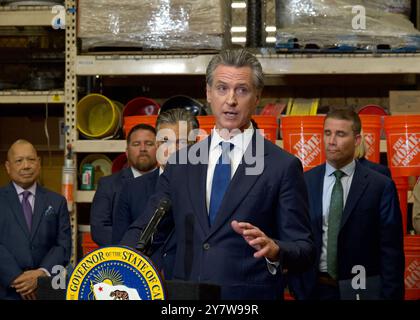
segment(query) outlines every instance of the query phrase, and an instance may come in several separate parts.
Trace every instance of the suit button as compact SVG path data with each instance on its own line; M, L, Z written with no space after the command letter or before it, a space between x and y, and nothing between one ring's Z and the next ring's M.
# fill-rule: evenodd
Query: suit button
M204 243L203 246L204 251L205 250L209 250L210 248L210 244L208 243Z
M163 257L166 257L167 255L167 253L165 253L164 252Z

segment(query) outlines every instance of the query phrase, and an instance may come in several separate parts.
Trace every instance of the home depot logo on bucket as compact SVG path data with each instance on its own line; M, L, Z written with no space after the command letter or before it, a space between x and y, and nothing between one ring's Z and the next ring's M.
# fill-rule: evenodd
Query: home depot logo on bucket
M387 152L388 162L393 176L418 176L420 171L420 115L396 115L394 116L388 116L384 117L384 126L387 138Z
M321 151L322 145L322 137L320 134L312 133L307 133L303 134L293 134L289 135L289 139L292 152L294 154L300 159L305 170L307 170L323 163L322 155Z
M377 138L375 134L371 133L368 133L363 135L364 137L366 154L365 157L370 160L374 155L375 154L375 150L374 145L377 140Z
M305 171L322 164L325 160L325 154L323 138L323 130L325 115L317 115L315 116L281 116L281 128L283 140L283 145L284 149L298 157L301 161Z
M406 268L405 281L405 286L406 290L420 290L420 261L418 260L418 256L412 255L408 256L406 256L406 261L408 264Z
M420 134L416 133L412 133L405 136L402 136L398 134L393 134L389 135L390 143L394 152L391 159L392 166L397 167L416 167L420 166Z
M405 300L416 300L420 299L420 235L409 235L404 237L405 268L404 278L405 288Z

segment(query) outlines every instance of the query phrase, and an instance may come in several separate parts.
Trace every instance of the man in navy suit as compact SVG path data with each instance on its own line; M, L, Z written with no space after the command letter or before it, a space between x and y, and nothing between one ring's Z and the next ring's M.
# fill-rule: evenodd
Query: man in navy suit
M151 217L158 202L165 197L171 201L173 210L164 217L163 225L172 225L177 246L173 274L173 279L195 282L212 283L221 286L222 299L283 299L283 285L282 272L284 268L292 270L304 270L310 267L314 260L314 248L311 233L306 190L300 161L267 140L253 128L250 120L258 104L264 84L262 68L256 57L246 50L225 50L213 57L207 69L207 98L216 121L216 126L208 138L180 151L173 155L158 181L157 193L151 197L144 215ZM135 245L146 222L137 220L129 229L123 240L124 244Z
M188 110L181 108L175 108L159 114L156 123L156 127L159 138L157 142L158 154L162 156L158 157L159 169L147 174L129 181L122 188L117 207L115 211L113 229L113 243L118 244L131 224L141 215L145 208L149 199L155 192L159 175L163 173L168 157L177 150L195 142L192 140L188 141L188 135L191 130L198 129L198 122L194 115ZM151 258L158 268L163 271L166 280L171 278L171 277L176 246L172 232L168 239L163 239L164 244ZM179 130L184 122L186 126L186 130Z
M402 299L404 295L404 261L402 220L396 188L392 180L386 176L364 166L354 160L354 153L361 140L361 125L359 116L351 109L331 111L326 117L324 124L324 138L327 163L305 172L305 179L309 193L310 213L317 253L317 259L313 269L299 276L289 271L289 285L292 292L298 299L337 300L344 297L339 284L350 283L356 277L358 268L363 271L363 277L367 288L372 287L366 293L371 297L375 296L384 299Z
M357 159L358 163L370 169L378 172L388 177L389 178L391 178L391 173L388 167L379 163L377 163L370 161L364 157Z
M36 182L40 173L40 160L35 149L32 144L25 140L17 140L9 149L5 164L11 183L0 189L0 299L19 299L32 300L36 299L37 279L42 276L50 276L54 266L61 266L66 267L69 262L71 253L71 236L70 223L66 200L63 196L43 188Z
M126 153L129 167L122 170L111 175L100 179L91 205L90 220L92 239L100 246L112 245L113 213L118 202L118 197L121 189L124 183L129 180L156 169L156 144L155 146L156 132L152 126L145 124L138 124L131 129L127 137L127 146Z

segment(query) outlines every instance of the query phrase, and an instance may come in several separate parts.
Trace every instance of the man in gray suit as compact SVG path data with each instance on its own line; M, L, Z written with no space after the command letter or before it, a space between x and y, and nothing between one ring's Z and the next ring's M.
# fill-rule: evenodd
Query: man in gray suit
M11 182L0 189L0 299L19 299L32 300L36 299L37 280L41 276L50 276L54 266L59 265L64 267L69 263L71 252L71 234L69 217L66 200L63 196L42 187L36 182L40 173L40 160L35 149L32 144L25 140L17 140L9 149L5 166Z

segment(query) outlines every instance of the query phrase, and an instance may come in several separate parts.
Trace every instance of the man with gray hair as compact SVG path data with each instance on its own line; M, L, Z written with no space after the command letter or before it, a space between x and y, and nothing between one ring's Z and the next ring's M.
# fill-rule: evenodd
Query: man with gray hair
M159 169L130 181L122 188L113 221L114 221L112 240L114 244L118 244L122 240L125 233L131 224L137 219L141 219L148 200L155 190L158 178L163 173L168 157L176 151L189 145L196 141L190 137L192 130L198 129L198 122L195 116L191 112L181 108L176 108L164 112L159 115L156 122L157 136L157 157L159 165ZM161 242L165 244L150 258L164 274L166 279L170 279L172 272L174 255L176 247L172 236L167 236ZM154 246L158 246L160 240L155 238ZM134 248L136 243L130 243Z
M161 199L168 198L172 204L172 210L161 222L163 226L171 225L174 229L177 247L173 275L174 279L195 282L211 283L221 286L221 299L283 299L283 269L304 270L310 267L314 260L314 248L308 212L308 202L302 167L299 160L265 139L252 125L251 118L259 102L264 84L262 68L257 58L245 49L223 51L213 57L207 68L206 85L207 100L217 121L211 136L188 148L188 160L184 163L180 152L170 158L167 167L159 179L156 192L148 203L144 216L150 218ZM134 243L148 221L132 224L126 235Z

